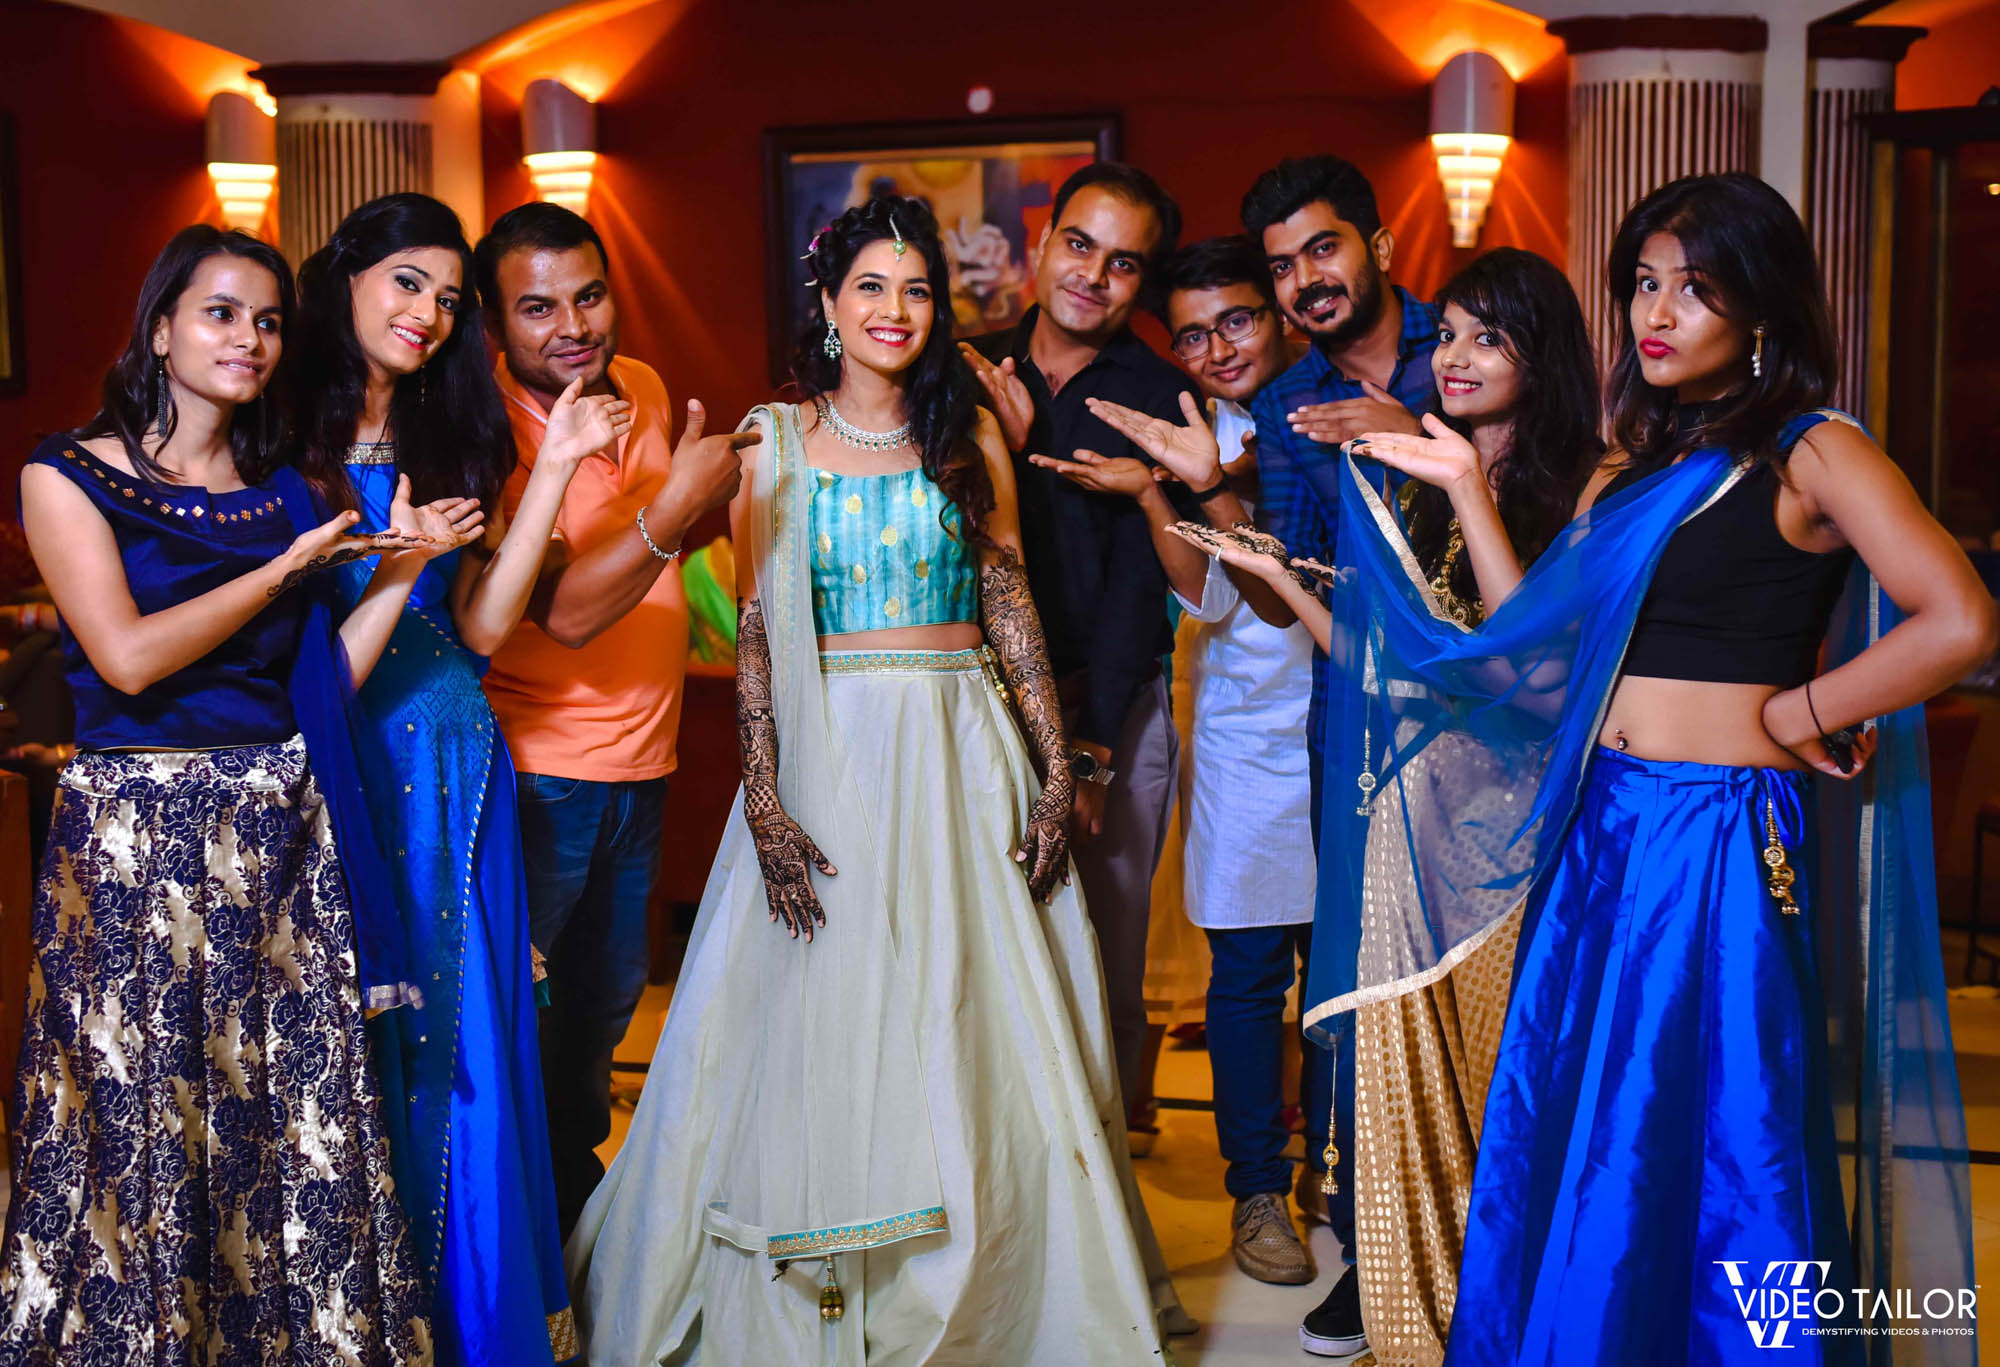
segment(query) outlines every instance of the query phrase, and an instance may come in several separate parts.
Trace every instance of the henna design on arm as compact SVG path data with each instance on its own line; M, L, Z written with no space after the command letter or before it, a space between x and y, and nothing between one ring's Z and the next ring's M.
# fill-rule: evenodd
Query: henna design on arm
M317 553L303 564L287 572L276 585L267 590L267 597L275 599L315 573L354 561L373 554L435 545L435 539L421 534L391 530L367 535L339 537L328 549Z
M778 794L778 739L772 689L769 645L759 600L747 596L739 608L737 687L739 741L744 773L744 808L764 881L772 921L782 919L792 936L812 940L815 925L825 925L825 913L811 885L811 868L831 877L837 870L800 827L783 811Z
M1053 895L1058 879L1067 882L1067 824L1074 797L1074 782L1068 766L1068 746L1063 733L1060 708L1042 626L1031 597L1027 577L1018 552L1003 545L994 560L981 568L979 580L983 624L1045 784L1030 810L1026 837L1013 855L1024 867L1034 899L1045 902Z
M354 561L371 553L371 547L355 544L342 547L313 557L303 565L290 571L276 584L267 591L267 597L274 599L280 596L313 574L325 569Z

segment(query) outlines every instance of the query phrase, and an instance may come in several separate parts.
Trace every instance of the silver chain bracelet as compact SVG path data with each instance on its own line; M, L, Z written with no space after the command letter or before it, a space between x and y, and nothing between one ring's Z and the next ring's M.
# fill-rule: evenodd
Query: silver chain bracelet
M650 535L646 525L644 507L640 507L636 517L636 526L647 547L655 557L670 564L677 560L682 555L682 548L678 547L671 551L663 551Z

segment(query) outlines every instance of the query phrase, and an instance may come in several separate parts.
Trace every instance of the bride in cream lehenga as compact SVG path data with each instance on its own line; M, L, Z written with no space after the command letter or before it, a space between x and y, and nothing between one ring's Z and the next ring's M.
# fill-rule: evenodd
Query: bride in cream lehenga
M1111 1365L1168 1361L1160 1329L1188 1330L1131 1177L1095 944L1068 869L1064 823L1072 797L1052 680L1021 565L1010 458L957 372L936 222L917 200L883 198L851 210L815 237L809 256L820 301L795 370L810 404L760 407L734 521L743 564L738 703L747 780L706 889L670 1013L629 1136L568 1245L574 1298L590 1364Z

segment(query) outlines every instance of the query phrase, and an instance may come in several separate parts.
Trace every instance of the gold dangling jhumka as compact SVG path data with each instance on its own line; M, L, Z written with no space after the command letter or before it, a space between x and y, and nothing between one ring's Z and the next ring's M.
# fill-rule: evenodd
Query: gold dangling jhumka
M826 1281L819 1298L819 1313L823 1321L831 1323L841 1320L844 1315L844 1297L835 1277L833 1256L829 1255L826 1261Z
M1778 834L1774 802L1767 797L1766 804L1767 843L1762 852L1767 869L1767 886L1782 913L1788 915L1800 915L1800 908L1791 891L1796 878Z
M1360 793L1360 800L1355 810L1357 815L1369 816L1373 794L1379 782L1372 771L1371 730L1368 722L1364 720L1362 771L1355 777Z
M1340 1155L1336 1142L1337 1101L1330 1108L1327 1142L1322 1155L1326 1167L1322 1177L1321 1192L1329 1197L1340 1193L1335 1174Z

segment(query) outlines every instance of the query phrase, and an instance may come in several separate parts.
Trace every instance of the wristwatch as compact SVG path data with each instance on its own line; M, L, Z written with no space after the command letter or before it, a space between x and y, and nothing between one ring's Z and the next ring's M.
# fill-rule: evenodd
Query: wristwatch
M1093 783L1107 787L1115 777L1115 771L1101 763L1089 751L1077 750L1072 753L1070 760L1070 770L1076 781Z

